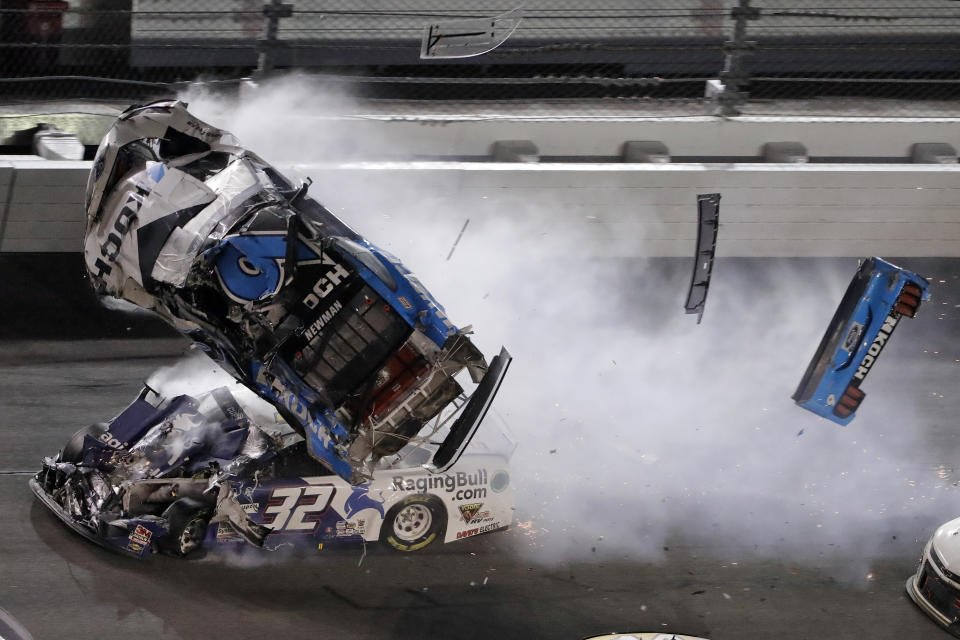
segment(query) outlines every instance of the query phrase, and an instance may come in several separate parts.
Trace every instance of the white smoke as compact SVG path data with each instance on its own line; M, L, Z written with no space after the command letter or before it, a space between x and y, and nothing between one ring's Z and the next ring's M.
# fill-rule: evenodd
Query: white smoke
M405 171L388 178L373 172L317 172L311 193L373 242L401 257L441 301L456 324L475 326L477 343L490 358L504 343L516 358L495 404L520 442L512 464L518 499L515 545L541 561L613 554L660 560L671 543L800 561L919 553L915 540L955 514L951 472L933 468L920 407L930 396L899 387L899 381L924 372L898 369L896 353L916 352L922 341L918 325L901 328L866 389L869 398L846 429L797 408L790 398L856 266L856 261L718 261L702 325L681 311L692 265L683 260L589 260L585 244L616 243L563 223L561 202L455 190L457 171ZM354 108L344 96L333 97L296 78L265 85L255 95L236 102L196 92L186 97L197 116L234 132L247 147L277 164L330 162L355 149L398 150L386 133L350 139L333 115ZM956 369L943 367L930 374L938 394L956 382ZM471 221L449 262L449 250L467 218Z
M200 351L185 356L170 366L160 368L146 380L146 384L163 398L171 399L183 394L195 397L219 387L226 387L253 421L262 426L273 428L282 421L275 408L230 375Z

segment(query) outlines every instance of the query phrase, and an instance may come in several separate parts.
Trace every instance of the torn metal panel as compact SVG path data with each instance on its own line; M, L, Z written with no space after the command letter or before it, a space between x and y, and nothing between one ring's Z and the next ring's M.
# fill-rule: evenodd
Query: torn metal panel
M687 314L698 313L698 324L701 322L707 296L713 266L719 220L719 205L721 197L719 193L698 195L698 229L694 267L685 307Z
M420 59L443 59L473 57L489 52L503 44L519 26L523 17L521 8L513 10L493 17L456 20L438 21L431 23L424 28L422 39Z
M235 377L272 404L291 425L305 436L309 453L349 482L363 483L381 458L409 442L434 437L442 416L465 406L455 400L466 394L454 378L467 369L475 385L481 384L488 365L425 287L398 259L367 241L307 194L309 183L296 185L259 157L243 148L231 134L199 121L178 101L163 101L125 111L99 147L88 182L85 262L97 290L152 310L194 341Z
M851 421L866 396L860 387L903 317L914 317L922 301L929 298L928 281L923 277L874 256L863 261L847 289L827 329L792 398L799 406L844 426Z

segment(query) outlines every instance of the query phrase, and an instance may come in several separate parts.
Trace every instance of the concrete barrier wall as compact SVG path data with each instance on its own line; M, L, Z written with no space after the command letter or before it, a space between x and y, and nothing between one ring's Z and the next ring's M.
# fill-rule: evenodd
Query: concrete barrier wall
M834 164L532 164L409 162L296 166L296 171L316 179L310 193L336 212L349 206L355 210L344 218L377 240L363 219L386 213L428 209L457 227L467 218L527 218L549 231L558 228L583 236L582 250L587 255L635 257L688 256L696 236L695 194L720 191L722 195L718 256L771 257L860 256L960 256L960 165ZM82 250L84 185L89 162L50 162L0 157L0 249L4 252L69 252Z
M655 117L669 112L655 104L596 110L592 116L572 117L559 107L553 117L548 107L532 104L527 114L518 106L486 108L472 104L457 113L441 112L431 115L426 107L415 113L390 112L357 114L350 118L296 117L295 125L323 132L324 148L337 156L366 154L365 159L408 159L412 156L487 157L495 140L532 140L543 156L620 158L625 140L662 140L672 156L703 162L713 158L735 159L760 158L765 142L796 141L803 144L811 157L847 162L846 158L907 159L914 143L944 142L960 150L960 118L806 117L744 116L726 119L705 115L682 117ZM375 145L358 147L357 141L378 141Z
M0 252L81 252L85 220L83 204L86 179L89 172L90 162L53 162L30 156L0 156Z

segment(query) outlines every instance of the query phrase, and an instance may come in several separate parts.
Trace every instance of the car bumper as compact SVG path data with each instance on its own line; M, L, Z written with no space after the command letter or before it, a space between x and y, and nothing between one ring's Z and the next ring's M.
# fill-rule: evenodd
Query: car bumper
M924 553L924 558L916 573L910 576L906 582L906 590L911 600L925 613L947 631L956 637L960 638L960 622L955 622L938 610L921 592L918 582L924 570L924 567L929 565L929 560ZM956 593L956 597L960 597L960 590L954 590Z
M30 478L29 485L34 494L43 504L71 529L88 540L102 547L130 557L141 558L141 554L126 548L116 546L99 536L94 529L78 521L48 494L40 485L35 478Z

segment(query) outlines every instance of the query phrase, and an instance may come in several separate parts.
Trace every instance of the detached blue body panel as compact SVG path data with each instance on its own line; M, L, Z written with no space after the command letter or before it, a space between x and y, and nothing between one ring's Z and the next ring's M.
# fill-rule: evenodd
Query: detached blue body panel
M851 282L826 332L793 397L796 403L808 410L842 425L850 422L865 394L859 388L881 353L893 331L905 315L911 318L921 300L929 299L928 283L923 277L875 257L865 260Z

